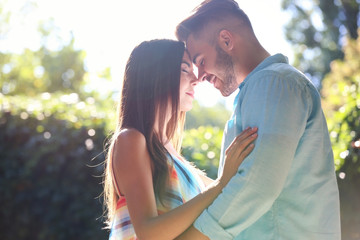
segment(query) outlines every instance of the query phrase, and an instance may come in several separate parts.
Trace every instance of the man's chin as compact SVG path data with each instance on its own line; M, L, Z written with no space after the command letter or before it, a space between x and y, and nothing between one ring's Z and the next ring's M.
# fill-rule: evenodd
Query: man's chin
M227 97L231 95L235 90L231 91L233 90L227 89L216 89L219 90L222 95L222 96Z
M222 95L222 96L227 97L232 94L230 93L225 93L221 91L220 91Z

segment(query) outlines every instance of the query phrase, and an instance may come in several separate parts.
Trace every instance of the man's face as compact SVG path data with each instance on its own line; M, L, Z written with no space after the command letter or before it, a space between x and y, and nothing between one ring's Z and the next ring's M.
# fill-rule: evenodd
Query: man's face
M198 77L199 81L206 80L213 84L213 86L219 90L223 96L228 96L236 90L238 86L234 70L233 62L230 56L217 45L213 46L205 40L201 39L195 39L191 34L188 39L186 44L192 60L195 65L198 69Z

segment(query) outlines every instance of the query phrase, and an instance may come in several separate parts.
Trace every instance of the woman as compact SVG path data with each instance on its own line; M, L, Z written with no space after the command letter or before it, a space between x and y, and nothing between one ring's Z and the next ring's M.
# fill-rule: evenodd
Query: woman
M142 43L133 50L126 65L121 98L118 109L119 113L117 127L110 144L105 175L105 202L107 210L108 224L111 228L110 239L174 239L187 229L205 208L212 202L235 173L240 163L253 149L252 141L256 138L256 129L249 129L240 134L227 151L227 158L223 173L219 178L214 181L208 178L183 158L179 153L181 144L182 131L184 126L185 112L191 109L194 96L194 86L199 83L194 74L191 61L182 42L170 40L153 40Z

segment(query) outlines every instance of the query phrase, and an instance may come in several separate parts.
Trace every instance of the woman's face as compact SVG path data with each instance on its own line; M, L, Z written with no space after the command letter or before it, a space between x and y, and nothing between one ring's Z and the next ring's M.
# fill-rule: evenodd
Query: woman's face
M191 110L195 92L194 89L198 82L198 80L195 75L193 71L193 66L188 53L189 52L185 51L181 65L180 87L179 91L180 101L180 111L187 111Z

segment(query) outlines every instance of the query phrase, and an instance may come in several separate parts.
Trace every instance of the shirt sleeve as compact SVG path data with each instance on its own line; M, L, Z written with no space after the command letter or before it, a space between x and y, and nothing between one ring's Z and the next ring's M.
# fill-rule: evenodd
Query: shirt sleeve
M294 79L285 78L278 74L267 71L257 76L253 81L247 83L242 90L245 94L241 98L237 115L242 121L234 121L239 132L249 126L258 126L258 135L253 152L246 158L239 168L237 173L230 181L218 197L199 217L194 224L197 229L212 239L232 239L255 222L269 210L282 190L290 170L295 153L305 127L311 106L311 97L305 86L300 84Z

